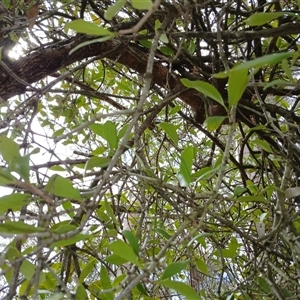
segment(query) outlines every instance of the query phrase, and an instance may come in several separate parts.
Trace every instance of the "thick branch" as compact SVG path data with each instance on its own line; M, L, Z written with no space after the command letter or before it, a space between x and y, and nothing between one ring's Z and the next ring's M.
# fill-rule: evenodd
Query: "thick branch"
M42 49L18 60L13 62L9 62L10 69L16 76L9 75L5 70L1 70L1 74L0 85L0 97L7 99L13 96L21 94L26 91L26 86L16 79L16 77L21 79L29 84L31 84L48 76L62 68L76 62L79 62L87 58L102 54L103 58L107 58L120 63L127 67L132 69L141 74L145 73L148 55L139 49L127 43L122 42L120 39L113 39L100 43L96 43L83 47L76 51L71 55L68 54L74 47L85 41L92 39L91 37L83 36L78 37L60 44L54 47ZM155 63L153 70L153 82L162 87L171 90L181 85L183 91L184 89L180 81L180 77L174 74L169 73L168 68L159 63ZM200 94L195 91L188 90L182 93L179 98L186 103L191 106L194 111L199 111L202 102Z

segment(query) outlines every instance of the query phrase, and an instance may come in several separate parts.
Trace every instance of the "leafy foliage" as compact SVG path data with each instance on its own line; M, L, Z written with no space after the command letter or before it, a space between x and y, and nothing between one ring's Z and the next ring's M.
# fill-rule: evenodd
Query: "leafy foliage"
M0 207L0 299L196 299L297 299L300 293L299 238L300 229L299 208L300 183L299 116L299 1L217 1L145 0L19 1L5 0L0 3L0 44L1 50L0 73L0 184L1 188Z

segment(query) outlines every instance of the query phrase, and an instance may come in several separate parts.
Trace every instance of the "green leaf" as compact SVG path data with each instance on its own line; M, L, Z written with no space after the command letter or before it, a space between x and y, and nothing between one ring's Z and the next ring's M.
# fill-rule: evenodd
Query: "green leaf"
M165 280L160 283L166 287L167 287L176 291L187 298L187 300L197 300L197 299L201 300L200 296L197 293L192 287L183 282L167 280Z
M260 288L264 293L269 294L270 290L269 284L267 282L263 277L258 277L256 281L257 281L257 283Z
M199 271L206 275L208 275L208 269L207 265L204 261L203 259L199 259L196 261L196 265Z
M15 178L8 169L2 168L0 166L0 185L4 185L13 183L17 180Z
M257 147L262 149L270 153L273 153L273 151L269 144L265 141L260 139L256 139L251 142L257 146Z
M43 232L46 230L43 228L37 227L33 225L30 225L20 221L15 222L9 221L5 221L5 223L1 223L0 226L0 232L4 233L17 234L24 234L24 233L28 234L33 233Z
M121 257L114 254L113 255L107 256L105 260L107 262L111 264L120 265L125 264L128 260L121 258Z
M240 100L243 93L246 88L249 81L248 73L248 69L243 69L236 71L234 67L233 68L229 73L228 88L228 100L230 107L232 107L236 105Z
M109 7L105 13L104 17L108 20L112 20L113 17L125 6L126 2L126 0L118 0L115 4Z
M258 203L264 203L268 204L271 202L269 201L263 196L259 195L254 195L256 196L243 196L232 200L235 201L243 203L253 202L253 203L257 202Z
M134 251L133 248L126 243L120 240L117 240L108 245L108 249L114 253L116 255L123 259L127 262L130 262L138 266L142 266L141 265L138 260L137 256Z
M247 188L241 186L237 186L234 190L234 196L238 197L239 196L248 190L247 189Z
M95 133L100 136L107 141L109 145L111 150L113 150L117 148L118 144L118 138L116 124L111 121L108 121L104 124L94 124L90 125L90 129Z
M160 122L160 127L165 131L168 137L172 139L172 140L177 147L178 143L178 135L176 131L178 127L171 123L162 122L161 124Z
M206 119L204 123L207 127L207 130L210 131L210 132L215 130L220 127L226 118L229 118L225 116L213 116L206 118Z
M189 88L193 88L202 93L206 96L211 98L226 108L222 97L218 90L212 85L209 83L202 81L196 80L198 81L192 81L185 78L184 77L181 81L183 85Z
M152 45L151 41L147 40L140 40L139 43L143 46L148 49L150 49Z
M90 238L91 236L92 235L84 234L76 234L76 235L70 238L65 239L57 241L57 242L52 243L50 247L52 248L59 247L64 247L75 244L76 243L80 241L82 241Z
M263 90L265 90L271 87L275 86L275 85L280 87L281 86L286 86L287 82L283 80L277 79L275 80L274 80L270 82L264 84Z
M12 164L12 170L16 172L27 182L29 182L29 177L30 167L29 163L30 159L29 155L25 155L27 156L17 158Z
M265 24L284 15L294 16L297 14L285 12L261 12L252 15L247 19L245 21L246 24L250 26L260 26Z
M245 69L249 70L251 68L258 68L267 65L271 65L279 63L284 59L286 59L292 57L294 54L294 52L282 52L284 53L279 53L266 55L244 63L242 63L234 67L235 72L236 71L239 71Z
M31 199L31 195L30 194L12 193L14 194L7 195L0 198L0 214L3 214L9 210L12 210L13 212L20 211L21 208L25 205L29 204Z
M288 59L284 59L281 63L283 69L286 75L291 82L294 82L294 77L293 79L292 71L287 60Z
M170 42L169 41L167 35L164 33L162 33L160 37L160 41L166 44Z
M170 48L166 46L162 46L158 49L165 55L168 56L172 56L174 55L174 51Z
M111 219L112 219L115 224L118 224L118 222L116 218L113 210L110 204L107 200L106 198L104 202L104 207L107 214L110 218Z
M160 280L162 280L170 277L176 274L181 272L182 270L186 269L186 268L189 263L189 261L185 260L187 261L180 261L172 263L166 267L166 268L161 276Z
M137 287L138 290L143 294L147 296L149 296L143 284L139 282L136 287Z
M230 254L230 258L235 259L235 258L237 254L237 250L239 246L237 241L235 237L232 237L228 245L228 249Z
M76 300L84 300L88 299L87 293L86 290L82 284L79 284L77 287L75 297Z
M163 237L168 240L169 239L171 238L171 234L170 236L165 230L160 228L156 228L155 231L157 232Z
M208 179L212 177L218 170L218 168L212 167L205 167L192 174L192 178L196 181L198 181L204 179Z
M20 268L20 273L24 276L26 280L30 281L35 274L36 270L36 266L29 261L28 260L24 260ZM45 281L46 279L45 273L41 272L39 274L39 283L41 283Z
M21 158L21 156L19 152L19 145L11 139L7 137L4 135L0 135L0 152L3 158L7 163L10 166L13 160L14 161L15 161Z
M138 241L135 236L132 232L128 230L126 230L122 231L122 233L123 235L132 247L136 255L139 256L139 252L140 250Z
M73 54L74 52L83 47L90 45L94 43L100 43L108 40L112 38L115 35L109 35L99 38L83 42L78 45L72 49L69 53L69 55Z
M180 159L181 159L179 175L180 175L178 179L181 181L180 178L181 180L180 176L182 176L182 186L187 186L190 184L191 180L191 174L193 162L193 160L196 154L196 149L192 146L188 146L183 152Z
M81 197L79 191L73 187L72 183L67 179L64 178L59 175L55 174L49 180L45 188L46 191L57 196L62 197L68 198L70 199L81 200Z
M111 160L111 158L105 157L92 157L87 161L85 166L85 170L90 170L96 168L94 167L100 168L107 167L109 164Z
M148 10L152 8L152 4L153 5L151 0L131 0L133 8L140 10Z
M76 226L74 225L69 224L69 221L64 221L57 224L55 224L51 227L51 231L56 234L60 234L67 233L71 231L76 229Z
M85 21L81 19L78 19L66 24L65 29L71 29L79 33L83 33L91 35L105 35L112 36L115 34L114 33L105 28L101 27L93 23Z
M103 264L100 271L100 279L101 285L103 289L103 290L107 290L112 288L111 280L110 279L109 274L106 267ZM109 293L105 293L105 299L112 300L114 299L114 294L111 292L107 292Z

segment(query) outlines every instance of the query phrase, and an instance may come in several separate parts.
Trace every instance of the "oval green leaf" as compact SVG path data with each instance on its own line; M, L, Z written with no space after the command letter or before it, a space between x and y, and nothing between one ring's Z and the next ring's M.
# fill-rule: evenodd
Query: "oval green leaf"
M75 20L69 23L64 27L67 29L71 29L79 33L82 33L92 35L110 35L110 36L114 35L114 33L105 28L99 26L93 23L85 21L81 19L77 19L79 20Z
M266 55L247 62L239 64L233 68L235 71L239 71L243 69L247 69L248 70L251 68L258 68L269 64L270 65L276 64L281 62L284 58L285 59L292 57L294 54L294 52L282 52L284 53L279 53Z
M195 147L191 146L188 146L183 152L180 159L181 159L180 168L179 174L183 177L183 179L187 186L188 185L189 185L191 181L191 175L193 160L196 154L196 150Z
M27 194L14 193L14 194L7 195L0 198L0 214L3 214L9 210L11 210L14 212L18 211L25 205L29 203L30 203L31 197L31 195Z
M147 10L151 9L153 4L151 0L132 0L132 4L133 8L140 10Z
M196 80L198 81L192 81L185 78L184 77L181 81L183 85L189 88L193 88L202 93L206 96L211 98L226 108L222 97L218 90L212 85L209 83L202 81Z
M136 255L139 256L139 250L140 252L139 245L138 241L135 236L132 232L128 230L124 230L122 233L123 235L132 247Z
M81 197L79 191L73 187L72 183L68 180L64 178L59 175L55 174L49 180L45 188L46 191L57 196L62 197L68 198L70 199L81 200Z
M171 264L167 266L160 279L161 280L168 278L169 278L174 275L177 274L186 268L189 263L189 261L179 261L177 262L171 263Z
M171 123L168 123L164 122L160 124L160 126L166 133L168 137L172 139L172 140L177 147L178 144L178 140L179 140L177 132L176 133L177 128L178 127Z
M126 243L120 240L117 240L108 245L108 249L113 252L116 256L118 256L124 260L128 262L130 262L138 266L140 266L141 265L138 260L137 256L134 251L133 248Z
M223 116L213 116L206 118L206 119L204 123L207 127L207 130L210 131L210 132L215 130L218 129L227 117Z
M234 106L238 103L246 88L248 84L249 80L248 74L248 70L246 69L237 70L237 72L234 68L230 71L229 75L228 86L228 100L230 107Z
M127 0L118 0L115 4L109 7L105 13L104 17L106 18L104 19L111 20L123 7L124 5L125 7L126 1Z
M295 15L294 13L280 12L262 12L251 15L247 20L246 18L245 22L246 24L250 26L260 26L265 24L269 22L282 16L287 15L293 16Z
M260 139L256 139L251 142L257 146L257 147L262 149L270 153L273 153L273 151L271 147L266 141Z
M200 297L194 289L190 286L183 282L167 280L165 280L161 282L161 284L176 291L187 298L187 300L198 300L202 299Z

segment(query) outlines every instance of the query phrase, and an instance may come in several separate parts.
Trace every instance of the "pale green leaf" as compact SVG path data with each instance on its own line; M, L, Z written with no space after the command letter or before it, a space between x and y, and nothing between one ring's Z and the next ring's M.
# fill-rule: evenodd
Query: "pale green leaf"
M13 183L17 180L16 179L12 174L11 176L11 172L7 169L3 168L0 167L0 185L12 184Z
M108 290L112 288L111 280L109 276L109 274L107 268L103 265L101 266L100 275L100 279L101 285L103 289L104 290ZM105 299L109 300L113 300L114 298L114 296L112 292L109 292L104 294Z
M181 160L180 165L180 169L179 173L183 178L184 182L188 185L190 184L191 180L191 174L193 162L193 160L196 154L196 150L194 147L190 146L183 151L180 160Z
M258 139L256 139L251 142L257 146L257 147L262 149L270 153L273 153L273 151L270 145L264 140Z
M84 300L88 299L88 298L86 290L82 284L78 284L75 295L75 299L78 300Z
M152 8L153 4L151 0L131 0L133 8L140 10L148 10Z
M81 19L77 19L69 23L64 27L67 29L71 29L79 33L84 33L90 35L105 35L112 36L115 34L113 33L107 29L99 26L93 23L85 21Z
M7 137L4 135L0 135L0 152L3 158L7 163L10 166L13 161L18 160L21 156L19 152L19 145L11 139Z
M130 262L138 266L140 266L137 256L134 251L132 247L126 243L120 240L117 240L108 245L108 249L118 256L124 260L128 262Z
M14 212L20 211L21 208L25 205L29 204L31 199L31 195L28 194L14 193L13 194L7 195L0 198L0 214L3 214L9 210L11 210Z
M228 245L228 249L230 254L230 258L235 259L235 258L237 254L237 250L239 246L239 245L235 237L232 237Z
M283 69L285 74L289 79L292 82L294 82L294 77L293 79L292 71L287 60L288 59L284 59L281 63L281 65Z
M192 287L187 284L183 282L167 280L165 280L160 283L164 286L167 287L176 291L182 295L186 297L187 300L196 300L201 299L199 295L197 293Z
M178 143L178 135L176 129L177 131L177 126L171 123L163 122L164 123L160 123L160 127L165 131L168 137L172 139L172 140L177 147Z
M69 180L64 178L59 175L55 174L49 180L45 188L46 191L57 196L62 197L68 198L70 199L81 200L81 197L79 192L78 189L74 188L72 184Z
M112 35L108 35L103 37L87 41L81 43L72 49L69 53L69 55L73 54L74 52L83 47L90 45L94 43L100 43L108 40L112 38L114 36Z
M128 242L132 247L136 255L138 256L139 254L140 249L139 248L139 244L137 239L134 234L130 231L129 230L126 230L122 231L123 236L125 237Z
M77 234L69 238L63 239L56 242L52 243L50 247L52 248L59 247L64 247L75 244L76 243L80 241L82 241L90 238L91 236L92 235L84 234Z
M265 90L271 87L276 86L286 86L287 82L283 80L277 79L275 80L274 80L270 82L264 84L263 90Z
M107 256L105 260L108 263L116 265L121 265L129 261L126 259L124 259L117 255L113 254L114 255Z
M268 204L270 203L267 199L266 200L264 196L258 195L256 195L252 196L243 196L232 200L235 201L243 203L263 203Z
M91 170L95 168L100 168L107 167L109 164L111 160L110 158L106 157L92 157L87 161L85 166L85 170Z
M35 274L36 270L36 266L34 264L27 260L24 260L20 268L20 272L24 277L26 280L30 281ZM46 277L44 273L43 272L39 272L39 283L41 283L45 281Z
M126 2L126 0L117 0L115 4L109 7L105 13L104 17L108 20L112 20L113 17L125 6Z
M46 230L43 228L37 227L33 225L30 225L20 221L13 222L11 221L5 221L4 223L0 223L0 232L4 233L17 234L27 234L34 233L43 232Z
M162 33L160 37L160 41L166 44L169 43L169 40L166 34L164 33Z
M245 23L250 26L260 26L265 24L269 22L282 16L287 15L293 16L295 15L294 13L282 12L260 12L250 16L250 17L245 20Z
M196 261L196 265L199 271L206 275L208 275L208 269L207 265L203 259L199 259L197 260Z
M210 132L215 130L220 127L226 118L229 118L225 116L213 116L206 118L206 119L204 123L207 127L207 130L210 131Z
M262 277L257 277L257 279L256 280L258 285L263 292L268 294L270 292L270 288L266 280Z
M217 89L212 85L209 83L203 81L195 80L197 81L192 81L185 78L184 77L181 81L183 85L189 88L193 88L202 93L206 96L211 98L220 104L225 107L223 99L221 95Z
M90 129L95 133L100 136L107 141L109 145L111 150L113 150L117 148L118 144L118 136L117 131L116 124L111 121L107 121L106 123L102 124L94 124L90 125Z
M244 63L242 63L234 67L235 71L239 71L245 69L249 70L251 68L258 68L263 66L276 64L281 62L284 58L285 59L292 57L294 54L294 52L282 52L284 53L269 54Z
M169 278L174 275L179 273L186 268L189 263L189 261L177 261L179 262L174 262L167 266L160 278L160 280L162 280L168 278Z
M16 172L27 182L29 182L29 177L30 167L29 163L30 159L29 155L22 157L21 156L17 158L17 159L13 161L11 166L12 170Z
M236 105L240 100L242 95L246 88L249 81L248 73L248 69L235 70L235 66L230 72L229 74L228 87L228 100L230 107L232 107Z

